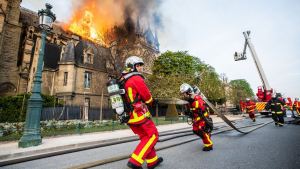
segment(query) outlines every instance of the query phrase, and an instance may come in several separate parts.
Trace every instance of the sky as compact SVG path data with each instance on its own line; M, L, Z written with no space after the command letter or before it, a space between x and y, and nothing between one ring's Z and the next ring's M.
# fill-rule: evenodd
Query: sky
M253 44L270 86L277 92L281 93L286 97L300 97L300 15L300 0L191 0L162 0L159 9L161 16L162 27L158 31L161 53L168 50L175 51L188 51L191 55L196 56L206 63L214 67L219 74L225 73L229 80L242 79L246 79L256 94L257 87L262 85L260 78L250 51L247 49L247 60L235 62L233 56L235 51L242 52L245 40L242 32L249 30L251 31L250 37ZM72 0L22 0L21 6L36 11L44 7L45 2L53 4L53 12L57 15L57 20L64 21L70 17L70 12L72 5Z

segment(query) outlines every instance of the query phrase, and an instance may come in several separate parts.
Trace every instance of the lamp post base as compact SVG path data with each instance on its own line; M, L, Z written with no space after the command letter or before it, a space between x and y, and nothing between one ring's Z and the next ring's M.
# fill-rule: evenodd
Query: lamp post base
M40 145L42 142L40 127L40 117L42 108L42 104L43 102L41 97L40 94L35 93L34 92L28 101L28 104L26 118L26 122L24 132L19 142L19 147L23 147L23 148Z
M42 143L42 139L40 135L41 134L31 134L27 135L23 135L18 144L18 146L24 148L28 147L37 146L41 144Z

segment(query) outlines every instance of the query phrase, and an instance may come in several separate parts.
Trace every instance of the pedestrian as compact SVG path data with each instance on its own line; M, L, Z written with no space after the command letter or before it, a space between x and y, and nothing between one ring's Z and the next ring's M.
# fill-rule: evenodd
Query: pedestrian
M208 110L203 100L200 95L200 90L198 94L195 94L194 90L193 89L189 84L185 83L183 83L180 87L180 92L183 96L185 100L189 102L188 106L187 104L187 109L186 114L193 118L193 133L200 137L202 139L204 146L202 150L204 151L208 151L213 150L213 141L212 143L211 138L212 122L210 117L209 119L209 113L206 111Z
M128 167L134 169L142 169L142 164L146 161L148 169L153 169L159 165L163 161L163 157L158 157L156 154L155 146L158 140L159 136L157 128L153 122L150 117L151 115L148 109L147 105L154 105L152 96L147 86L144 81L144 77L142 76L143 68L144 63L142 59L136 56L131 56L126 59L125 64L125 69L122 74L122 78L125 79L124 82L125 95L126 99L125 101L130 107L129 114L129 118L127 123L133 132L139 136L140 141L131 156L127 164Z
M272 96L271 100L268 101L265 108L267 109L265 110L271 110L273 120L274 120L276 127L277 125L281 127L284 125L284 121L283 108L285 104L284 103L284 102L277 97L276 98L275 92Z
M255 116L255 112L256 104L248 98L246 98L246 102L245 105L246 109L246 113L248 113L251 120L254 122L256 121Z

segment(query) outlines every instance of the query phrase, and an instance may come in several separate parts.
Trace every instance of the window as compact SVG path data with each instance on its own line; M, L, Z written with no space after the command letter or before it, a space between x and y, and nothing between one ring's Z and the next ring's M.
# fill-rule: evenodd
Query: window
M91 64L93 64L93 60L94 54L92 50L90 49L84 50L84 54L83 52L84 58L84 63Z
M92 55L89 53L87 53L86 63L87 62L88 63L92 63L92 59L91 61L92 58Z
M89 72L85 72L84 75L84 88L90 88L91 86L91 78L92 74Z
M68 77L68 72L64 72L64 78L63 85L66 86L67 85Z

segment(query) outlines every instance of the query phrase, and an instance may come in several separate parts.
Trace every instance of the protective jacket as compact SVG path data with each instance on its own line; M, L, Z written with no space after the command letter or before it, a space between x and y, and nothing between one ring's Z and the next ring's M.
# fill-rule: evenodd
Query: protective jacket
M296 110L296 111L300 117L300 101L295 100L293 104L293 109Z
M266 109L269 110L269 108L272 112L272 113L274 112L278 114L282 113L283 108L285 104L284 102L277 98L272 98L271 101L270 99L266 105Z
M130 120L129 118L128 124L140 124L145 122L151 115L146 105L144 104L152 104L153 101L152 96L149 90L144 81L144 79L142 75L134 75L127 79L124 85L124 88L126 92L126 102L130 104L131 108L129 115L130 115Z
M246 112L249 113L253 113L255 111L256 105L253 101L247 101L246 104Z

